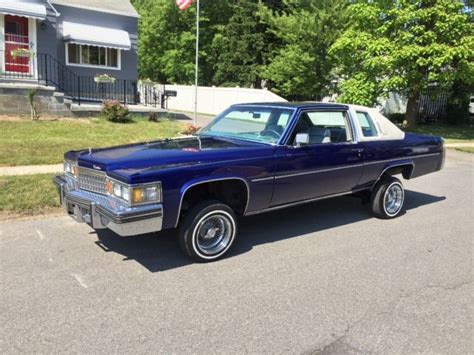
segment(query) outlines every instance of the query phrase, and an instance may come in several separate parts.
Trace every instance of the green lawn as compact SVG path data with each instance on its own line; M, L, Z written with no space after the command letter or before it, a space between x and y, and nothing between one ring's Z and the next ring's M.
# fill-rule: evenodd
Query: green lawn
M63 161L63 153L69 150L110 146L135 142L146 141L175 136L183 129L184 125L176 121L168 120L163 120L159 122L150 122L145 118L134 118L130 123L112 123L102 119L66 119L51 121L41 121L33 122L29 120L0 121L0 166L34 165L59 163Z
M38 215L56 210L60 207L58 195L52 181L53 174L36 174L38 175L16 176L10 176L0 177L0 219L10 215Z
M410 131L417 133L434 135L441 136L445 139L446 143L455 143L474 142L474 125L461 125L457 126L436 124L437 125L421 125Z

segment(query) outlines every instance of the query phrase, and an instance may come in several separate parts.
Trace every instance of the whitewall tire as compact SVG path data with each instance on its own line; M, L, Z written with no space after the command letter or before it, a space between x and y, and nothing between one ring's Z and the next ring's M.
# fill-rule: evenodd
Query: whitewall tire
M218 201L205 201L194 206L187 214L180 225L179 232L179 243L184 253L196 261L203 262L207 262L216 260L225 255L234 243L238 231L236 217L234 211L228 206Z

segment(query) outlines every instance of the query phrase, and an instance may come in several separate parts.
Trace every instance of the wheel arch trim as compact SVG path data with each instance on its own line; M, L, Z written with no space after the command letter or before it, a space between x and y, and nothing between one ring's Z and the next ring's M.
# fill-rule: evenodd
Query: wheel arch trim
M384 175L385 173L391 169L399 167L411 167L411 170L409 176L407 177L404 176L405 179L409 180L413 175L415 168L415 164L413 160L406 160L406 161L389 164L386 166L384 168L377 178L374 182L371 188L373 189L374 187L380 180Z
M244 210L243 215L246 215L250 200L250 186L247 180L242 177L234 176L229 176L227 177L216 178L201 180L195 180L187 183L181 187L180 192L180 200L177 212L175 224L175 228L178 227L179 219L181 214L182 204L187 191L193 187L204 184L209 183L223 181L227 181L231 180L243 182L246 188L247 192L247 198L246 205Z

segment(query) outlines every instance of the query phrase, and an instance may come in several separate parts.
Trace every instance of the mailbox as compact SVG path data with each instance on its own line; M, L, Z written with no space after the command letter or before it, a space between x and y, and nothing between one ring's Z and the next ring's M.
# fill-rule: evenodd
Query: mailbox
M176 97L177 95L177 91L173 90L165 90L165 96L170 97Z

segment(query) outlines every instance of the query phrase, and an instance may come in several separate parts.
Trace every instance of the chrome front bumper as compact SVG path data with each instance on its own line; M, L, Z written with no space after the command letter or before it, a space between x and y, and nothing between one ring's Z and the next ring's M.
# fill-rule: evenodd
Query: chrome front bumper
M59 175L54 177L53 181L57 188L60 196L60 202L70 216L80 223L86 223L95 229L109 229L121 236L129 236L143 234L160 231L162 229L163 215L163 208L161 204L145 205L141 206L131 207L113 198L95 193L79 189L74 179L64 175Z

